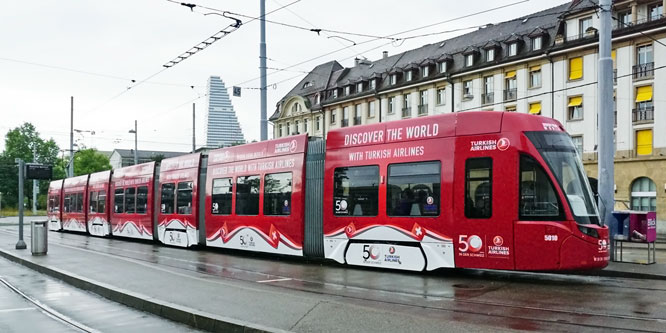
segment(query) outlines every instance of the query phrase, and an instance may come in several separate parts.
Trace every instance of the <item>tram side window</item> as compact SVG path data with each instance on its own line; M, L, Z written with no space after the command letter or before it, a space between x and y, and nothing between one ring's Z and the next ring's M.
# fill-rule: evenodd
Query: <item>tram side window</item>
M212 199L211 213L218 215L230 215L232 208L232 183L231 178L222 178L213 180Z
M98 194L98 198L97 205L98 205L97 212L100 213L105 213L106 211L106 192L105 190L101 190Z
M333 210L335 216L376 216L378 212L379 166L361 166L359 167L346 167L336 168L334 172L334 203Z
M139 214L146 214L147 210L147 205L148 187L146 186L140 186L137 188L136 197L136 213Z
M547 218L560 217L560 206L558 197L548 176L538 162L531 157L522 154L520 161L520 190L519 213L521 220L529 219L536 220Z
M64 202L64 212L66 213L71 212L71 196L69 195L65 195Z
M174 214L174 203L175 183L166 183L162 184L161 195L161 213L166 214Z
M90 191L89 198L90 196L89 203L89 212L92 213L97 213L97 212L98 192L95 191L91 192Z
M54 198L54 202L53 211L58 212L60 211L60 196L58 195L57 194Z
M466 163L465 212L466 218L490 218L492 214L492 158L473 158L467 160Z
M403 163L389 165L388 170L387 199L387 216L438 216L440 211L440 197L441 165L439 161L435 162Z
M124 213L124 189L120 188L121 189L115 189L114 196L114 213Z
M236 186L236 215L258 215L259 211L259 195L260 179L258 175L253 176L241 176L237 177Z
M290 215L291 209L292 179L292 175L291 171L286 173L266 174L264 180L264 215Z
M193 195L192 197L193 187L193 182L179 182L177 190L177 214L192 214L192 203Z
M125 189L125 213L132 214L136 213L136 207L135 196L136 188L132 187Z

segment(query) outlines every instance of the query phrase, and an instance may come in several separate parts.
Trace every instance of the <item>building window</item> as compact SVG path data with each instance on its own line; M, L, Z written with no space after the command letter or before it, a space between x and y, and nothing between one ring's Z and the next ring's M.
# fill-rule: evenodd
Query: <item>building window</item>
M321 118L322 117L318 116L316 118L316 123L315 125L316 131L320 131L321 125Z
M317 94L315 96L315 104L320 104L321 102L321 95Z
M294 131L295 134L300 134L299 123L299 121L297 120L295 120L294 125L295 128Z
M533 51L540 50L542 47L542 36L538 36L531 39L531 48Z
M343 110L342 120L341 127L347 127L349 124L349 107L344 107Z
M569 98L568 109L568 120L579 120L583 119L583 100L582 96L578 96L576 97L571 97Z
M471 158L466 161L465 166L465 216L468 218L490 218L492 215L492 158Z
M405 72L405 81L411 81L413 77L412 76L413 74L412 70L409 70Z
M394 96L390 97L389 96L388 103L388 109L387 111L389 114L393 114L395 112L396 102L396 97Z
M654 62L653 61L653 49L652 44L647 44L649 45L643 45L638 47L637 54L637 64L639 65L643 65Z
M529 87L532 88L537 88L541 87L541 66L534 66L530 68L529 77Z
M386 203L388 216L438 216L440 212L440 199L441 165L439 161L436 162L426 162L410 163L392 164L388 166L387 194Z
M636 152L638 156L652 155L653 145L653 134L651 128L646 130L640 130L636 131Z
M357 83L356 88L356 93L359 93L363 91L363 83L361 82L359 83Z
M577 152L580 159L582 160L583 154L583 136L572 136L572 140Z
M529 104L529 111L528 109L529 114L540 115L542 109L541 102L535 102Z
M510 71L505 73L505 85L504 100L507 101L512 100L516 100L517 96L517 86L516 71Z
M306 133L308 132L308 119L304 119L303 122L303 132Z
M587 30L587 29L592 27L592 17L588 17L584 18L581 18L579 21L579 36L582 37L584 36Z
M654 120L653 90L651 86L644 86L636 88L636 96L635 103L636 107L633 111L633 115L632 118L634 122L641 121L647 121Z
M486 60L487 62L491 62L495 60L495 49L493 48L486 50Z
M308 81L304 83L303 88L307 88L313 86L313 82L312 81Z
M484 84L483 88L484 90L482 98L482 104L490 104L494 102L494 95L493 90L494 81L493 76L488 76L483 78Z
M337 98L338 96L338 91L339 90L336 89L332 90L332 96L333 98Z
M428 112L428 92L427 90L423 90L419 92L420 98L420 103L418 107L418 114L421 115L426 115Z
M351 86L345 86L344 90L345 96L347 96L351 94Z
M264 180L264 200L263 215L290 215L291 211L292 177L291 171L286 173L266 174Z
M631 191L631 209L638 211L656 211L656 186L654 182L649 178L645 177L641 177L636 179L632 182Z
M583 78L583 58L581 57L577 57L569 59L569 80L577 80Z
M240 176L236 178L236 204L235 211L236 215L258 215L259 211L259 199L260 177L256 174L251 176Z
M618 16L617 21L618 19L617 28L619 29L630 26L632 22L631 21L631 10L628 11L620 12L616 15Z
M330 124L335 124L336 122L336 115L337 111L336 110L332 110L331 113L330 120Z
M472 80L468 80L463 82L463 98L466 99L472 99L473 97L473 89Z
M361 104L356 104L354 110L353 126L354 125L360 125L361 123Z
M217 215L230 215L232 210L232 182L231 178L221 178L219 179L215 179L213 180L211 213Z
M426 77L429 76L429 66L422 66L421 70L422 76L422 77Z
M278 124L278 137L282 137L283 135L283 133L282 124Z
M661 19L663 16L663 5L662 3L659 3L648 6L648 17L650 21Z
M474 53L465 55L465 67L469 67L473 66L474 62Z
M334 171L333 212L335 216L376 216L378 212L379 166L361 166L359 167L348 167L336 168Z
M506 106L505 109L507 112L515 112L517 110L515 105L510 105L512 106Z
M516 42L514 42L509 44L509 56L516 56L518 53L518 43Z
M439 73L446 73L447 71L447 62L445 61L438 63L439 71Z
M374 118L375 116L375 101L370 101L372 102L368 102L368 106L367 117L370 118Z
M402 117L410 117L411 115L411 100L409 92L408 94L403 94L403 100Z
M299 107L298 103L296 103L292 105L292 114L294 114L298 113L298 105Z
M290 126L290 122L286 122L286 135L288 136L292 134Z
M374 90L376 87L376 79L371 79L369 82L369 88L370 90Z
M439 105L443 105L446 103L446 99L445 88L439 88L437 91L437 104Z
M390 85L395 85L397 82L397 74L391 74L390 77Z

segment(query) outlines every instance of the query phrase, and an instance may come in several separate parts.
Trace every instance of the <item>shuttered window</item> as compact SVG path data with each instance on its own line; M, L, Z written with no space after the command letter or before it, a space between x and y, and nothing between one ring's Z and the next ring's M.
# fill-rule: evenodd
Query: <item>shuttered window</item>
M574 58L569 59L569 78L570 80L574 80L581 79L583 76L583 61L582 57L578 57Z
M535 102L537 103L530 103L529 113L531 114L535 114L537 115L541 113L541 103L539 102Z
M637 155L652 155L652 138L653 134L651 129L647 130L640 130L636 132L636 149Z

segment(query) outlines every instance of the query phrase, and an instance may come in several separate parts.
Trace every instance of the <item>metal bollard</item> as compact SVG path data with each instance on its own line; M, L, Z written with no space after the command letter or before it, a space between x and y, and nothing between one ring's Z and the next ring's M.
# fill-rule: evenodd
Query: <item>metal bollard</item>
M48 238L48 221L31 221L31 249L32 255L46 255L48 248L47 244Z

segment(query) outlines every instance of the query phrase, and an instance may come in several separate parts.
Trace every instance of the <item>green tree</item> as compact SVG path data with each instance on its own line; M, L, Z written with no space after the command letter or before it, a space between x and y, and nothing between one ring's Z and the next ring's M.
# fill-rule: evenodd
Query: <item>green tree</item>
M95 149L87 149L76 152L74 156L74 175L76 176L88 174L107 170L111 170L111 166L109 160L107 156L99 152Z
M54 165L58 159L59 148L53 139L46 140L42 139L34 126L30 123L25 123L20 126L8 131L5 137L5 151L0 154L0 192L3 192L3 200L7 206L16 207L18 199L18 170L14 162L16 158L20 158L29 163L34 162L50 165ZM27 198L26 202L30 207L32 198L32 182L25 181L24 194ZM39 193L46 194L48 187L48 181L40 181Z

